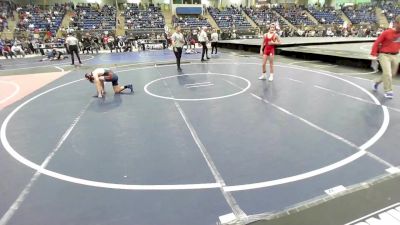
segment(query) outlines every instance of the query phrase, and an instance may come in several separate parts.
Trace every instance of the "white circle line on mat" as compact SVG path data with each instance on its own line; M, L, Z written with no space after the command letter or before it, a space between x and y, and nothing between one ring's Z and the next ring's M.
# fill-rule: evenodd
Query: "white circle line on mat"
M159 78L152 81L148 83L144 86L144 91L148 94L154 97L170 100L181 101L197 101L214 100L227 98L235 96L243 93L247 91L251 86L251 82L248 80L242 77L236 75L217 73L189 73L191 74L174 75L166 77ZM212 75L214 74L218 76L225 76L237 78L242 80L246 82L247 86L242 90L241 91L226 95L214 97L202 98L177 98L158 95L153 93L148 90L150 85L151 85L159 81L177 77L188 76L189 76Z
M182 184L162 185L137 185L110 183L96 181L83 179L62 174L42 168L37 164L27 159L14 150L7 138L7 125L15 114L23 107L32 101L59 88L84 80L85 79L80 79L57 86L34 96L24 102L13 110L6 118L3 122L0 129L0 139L6 151L18 161L27 166L46 175L62 180L78 184L102 188L133 190L189 190L198 189L221 188L221 186L217 183ZM360 150L353 154L337 162L324 167L300 174L279 179L255 183L229 186L223 187L225 191L229 192L255 189L269 187L297 181L313 177L333 170L348 164L356 160L366 154L366 150L380 139L387 129L389 124L389 113L387 107L382 105L381 104L378 99L365 89L358 85L352 82L325 72L311 70L306 68L281 65L277 65L275 66L302 70L317 73L343 81L356 87L364 92L378 105L382 107L384 119L381 126L377 133L375 134L363 144L359 146ZM231 63L207 63L211 65L231 65ZM259 63L239 63L245 65L259 65ZM129 70L125 70L123 72L137 70L142 68L134 68ZM163 67L174 66L176 65L163 65L157 67ZM185 66L201 64L203 63L192 63Z
M3 83L11 85L15 88L14 89L12 93L6 97L0 100L0 104L3 104L4 103L15 96L20 92L20 86L14 82L10 81L6 81L0 80L0 83Z

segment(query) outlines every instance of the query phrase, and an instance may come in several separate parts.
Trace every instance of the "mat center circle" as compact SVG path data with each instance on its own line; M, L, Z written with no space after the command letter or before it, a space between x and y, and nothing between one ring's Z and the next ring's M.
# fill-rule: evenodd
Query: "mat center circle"
M251 85L251 81L239 76L230 74L214 73L194 73L190 74L173 75L156 79L148 83L144 87L144 91L148 94L154 97L170 100L181 101L196 101L213 100L227 98L241 94L247 91ZM230 88L227 94L226 92L226 87Z

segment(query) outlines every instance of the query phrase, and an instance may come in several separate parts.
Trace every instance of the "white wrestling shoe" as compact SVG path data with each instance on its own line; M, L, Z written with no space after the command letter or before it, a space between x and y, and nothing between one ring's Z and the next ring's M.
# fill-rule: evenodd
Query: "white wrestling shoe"
M275 76L271 73L268 80L271 81L273 81L274 77Z
M263 73L258 79L261 80L266 80L266 74Z

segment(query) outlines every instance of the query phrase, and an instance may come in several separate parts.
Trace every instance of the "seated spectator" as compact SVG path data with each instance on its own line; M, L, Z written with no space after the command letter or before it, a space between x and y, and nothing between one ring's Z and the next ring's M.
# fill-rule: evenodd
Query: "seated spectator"
M400 3L397 1L386 1L381 3L381 7L388 21L393 24L394 19L396 15L400 15Z
M241 9L238 9L232 6L226 8L226 9L222 11L216 8L211 7L207 7L208 11L217 23L220 28L223 29L235 29L240 30L247 29L251 28L251 24L244 18L242 14Z
M333 37L335 35L332 30L331 28L328 28L326 32L326 36L331 37Z
M243 9L246 14L250 17L251 17L254 22L261 28L264 28L268 26L272 23L277 23L277 22L281 25L280 29L284 29L287 25L286 22L281 19L271 8L265 7L255 8L251 7L249 8L245 8Z
M347 6L342 8L343 11L353 24L374 24L376 23L376 19L375 8L370 4L362 4L360 5L355 6L357 7L351 6Z
M292 7L286 9L284 8L275 8L273 9L277 12L287 20L294 25L317 25L313 21L309 19L304 9L298 6L290 6Z
M198 27L211 27L210 23L208 22L206 18L202 18L198 16L181 16L177 15L179 16L173 16L174 27L179 26L183 29L194 29Z
M116 24L116 7L114 6L105 5L100 9L97 8L97 5L93 6L90 4L78 4L75 10L75 13L71 19L70 26L77 30L92 30L97 29L110 31L115 30Z
M160 8L153 5L155 4L150 4L148 8L140 9L137 4L127 4L127 8L125 10L124 15L125 17L126 29L131 30L141 30L156 29L160 30L164 28L165 24L165 20Z
M124 51L125 52L129 51L132 52L132 41L128 39L126 39L124 45L124 49L123 47Z
M343 21L340 16L341 15L340 11L336 11L334 8L330 7L319 8L313 7L308 7L308 9L309 13L315 17L320 23L325 24L343 24Z
M4 43L2 39L0 39L0 55L4 55L3 54Z
M2 32L5 30L9 30L8 23L8 19L14 17L12 7L13 9L14 5L11 1L1 1L0 4L0 32Z
M25 55L26 55L24 50L23 49L20 45L16 45L14 44L11 48L11 53L12 51L13 55L17 57L17 55L22 55L20 56L25 57Z
M5 56L7 60L9 56L12 60L13 55L14 56L15 56L11 50L11 48L7 45L4 46L2 52L4 57Z
M65 13L65 5L61 5L56 3L54 6L51 6L50 10L41 10L38 6L26 5L17 9L19 16L19 21L17 26L17 30L21 31L25 31L27 30L32 32L37 31L43 32L48 31L55 35L60 25Z

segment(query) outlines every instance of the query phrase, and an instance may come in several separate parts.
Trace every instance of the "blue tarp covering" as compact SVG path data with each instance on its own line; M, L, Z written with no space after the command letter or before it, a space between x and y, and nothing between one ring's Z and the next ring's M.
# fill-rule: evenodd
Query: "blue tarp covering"
M176 10L176 14L182 14L189 15L187 14L196 15L200 15L202 12L202 8L200 7L177 7Z

